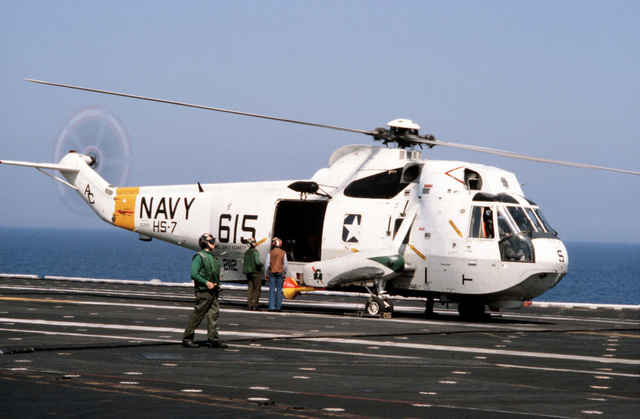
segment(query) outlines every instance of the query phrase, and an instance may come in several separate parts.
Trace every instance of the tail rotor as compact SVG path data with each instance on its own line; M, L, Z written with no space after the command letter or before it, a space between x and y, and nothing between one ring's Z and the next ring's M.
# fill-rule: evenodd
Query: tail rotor
M59 134L56 141L53 158L55 162L60 161L71 149L93 158L92 168L103 178L112 184L118 186L124 186L129 178L131 145L127 134L122 124L114 114L99 107L92 107L82 109L74 114ZM66 206L76 214L89 216L93 214L76 192L60 184L57 190Z

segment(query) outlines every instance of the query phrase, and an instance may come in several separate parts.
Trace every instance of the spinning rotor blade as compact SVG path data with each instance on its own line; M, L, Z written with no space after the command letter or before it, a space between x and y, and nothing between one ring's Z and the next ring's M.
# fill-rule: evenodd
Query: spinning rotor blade
M369 135L386 143L395 142L404 147L414 144L424 144L430 147L437 145L474 151L497 155L506 157L541 162L572 167L603 170L640 176L640 172L557 160L535 157L513 152L485 147L451 143L437 140L431 135L420 136L411 134L407 135L397 135L384 128L378 128L373 131L353 129L276 117L238 111L192 104L181 102L135 95L63 84L43 81L25 78L26 81L42 84L117 96L189 107L271 120L324 128Z
M58 162L71 150L93 158L92 166L94 170L110 183L119 186L125 186L130 170L130 163L131 145L124 126L114 114L101 108L84 108L74 114L59 133L53 152L53 160ZM89 216L93 213L76 192L62 185L58 185L58 193L67 207L78 215Z

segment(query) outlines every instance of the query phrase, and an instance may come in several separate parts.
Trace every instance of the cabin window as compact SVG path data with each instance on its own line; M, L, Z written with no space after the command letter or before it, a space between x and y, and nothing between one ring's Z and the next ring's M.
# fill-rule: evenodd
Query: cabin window
M472 210L470 226L469 237L474 238L479 238L494 239L494 231L493 210L489 207L473 206Z

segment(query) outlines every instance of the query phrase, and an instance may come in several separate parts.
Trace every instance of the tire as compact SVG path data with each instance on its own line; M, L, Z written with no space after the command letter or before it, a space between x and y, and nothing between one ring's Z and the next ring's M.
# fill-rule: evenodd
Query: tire
M384 305L383 301L379 298L377 297L373 297L367 304L365 308L366 313L370 315L374 315L376 316L380 314L382 312Z

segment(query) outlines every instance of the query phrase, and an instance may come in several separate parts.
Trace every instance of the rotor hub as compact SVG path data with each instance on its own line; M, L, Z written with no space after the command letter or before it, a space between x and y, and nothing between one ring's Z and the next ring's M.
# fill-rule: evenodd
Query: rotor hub
M426 141L435 141L435 138L431 135L420 136L419 134L420 126L412 120L406 119L395 119L387 123L388 129L380 127L375 129L372 133L374 140L381 141L386 145L395 142L399 148L414 148L417 144L421 147L424 144L431 148L434 145Z

